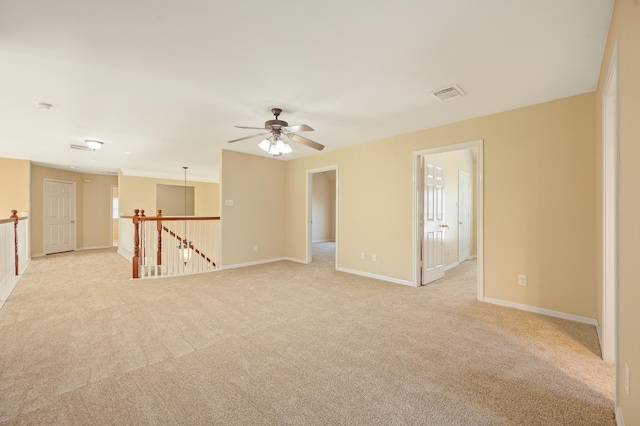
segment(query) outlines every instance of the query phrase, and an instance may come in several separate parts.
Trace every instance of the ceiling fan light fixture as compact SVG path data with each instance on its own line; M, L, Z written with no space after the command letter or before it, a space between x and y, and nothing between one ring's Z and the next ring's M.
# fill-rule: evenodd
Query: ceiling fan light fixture
M271 141L267 138L266 138L258 145L259 147L259 148L266 152L269 152L270 144L271 146Z
M271 155L278 156L293 152L287 141L282 139L284 134L294 142L310 147L319 151L325 148L323 145L292 132L300 132L311 131L315 130L306 124L294 125L290 126L287 122L279 119L279 115L283 112L280 108L272 108L275 119L266 121L264 127L234 126L243 129L250 129L261 130L261 133L228 141L228 143L233 143L260 136L264 138L258 145L259 148ZM270 135L266 137L263 135Z
M85 140L85 144L91 149L95 151L101 148L103 144L103 142L95 140Z
M283 140L279 138L275 141L275 146L277 151L280 153L284 153L284 148L285 144Z
M282 152L283 154L287 154L292 152L292 149L289 144L285 141L284 143L283 141L283 148Z
M278 156L282 155L282 152L278 151L275 143L272 142L270 147L268 153L273 156Z

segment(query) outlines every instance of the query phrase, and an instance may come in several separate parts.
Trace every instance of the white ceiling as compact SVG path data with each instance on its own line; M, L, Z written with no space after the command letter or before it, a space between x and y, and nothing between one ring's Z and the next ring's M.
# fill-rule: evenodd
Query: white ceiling
M89 173L123 170L126 174L180 178L186 165L191 180L217 181L219 149L228 149L265 156L258 148L259 137L228 145L226 141L258 132L233 128L237 125L260 127L271 118L270 108L281 107L283 121L311 126L317 131L302 134L325 145L325 151L595 90L614 0L393 0L323 0L234 0L111 0L107 1L55 0L0 0L0 157L19 158L63 168L74 166ZM440 104L430 92L457 83L468 96ZM105 141L101 151L71 151L69 144L82 144L86 138ZM292 143L293 152L282 160L316 154L313 149ZM50 111L36 108L38 101L55 105Z

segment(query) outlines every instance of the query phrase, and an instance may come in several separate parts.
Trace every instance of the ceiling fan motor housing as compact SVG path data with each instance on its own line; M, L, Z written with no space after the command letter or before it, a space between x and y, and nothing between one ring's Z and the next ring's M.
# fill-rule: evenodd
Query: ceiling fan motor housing
M288 122L281 120L275 119L273 120L269 120L265 122L265 129L269 130L280 129L283 127L287 127L288 126Z

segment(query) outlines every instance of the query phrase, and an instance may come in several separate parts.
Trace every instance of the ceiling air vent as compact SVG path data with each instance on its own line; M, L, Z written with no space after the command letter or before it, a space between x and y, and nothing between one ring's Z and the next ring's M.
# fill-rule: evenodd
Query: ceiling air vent
M464 96L466 94L462 90L458 85L453 85L443 88L432 93L440 102L448 101L457 98Z
M70 148L72 149L86 151L93 151L92 149L85 145L80 145L70 144Z

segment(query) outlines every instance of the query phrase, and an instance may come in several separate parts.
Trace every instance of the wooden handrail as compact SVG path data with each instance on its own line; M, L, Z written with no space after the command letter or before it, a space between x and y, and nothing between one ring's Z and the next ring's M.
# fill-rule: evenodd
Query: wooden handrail
M0 224L9 223L13 223L15 222L15 218L9 218L7 219L0 219ZM27 220L29 218L27 217L19 217L18 220L19 221ZM12 211L13 213L13 210Z
M188 220L186 221L203 220L221 220L220 216L212 217L203 217L189 216L185 217L181 216L152 216L146 217L139 216L139 221L154 221L158 220L165 221L181 221ZM120 216L120 218L131 219L135 216Z

